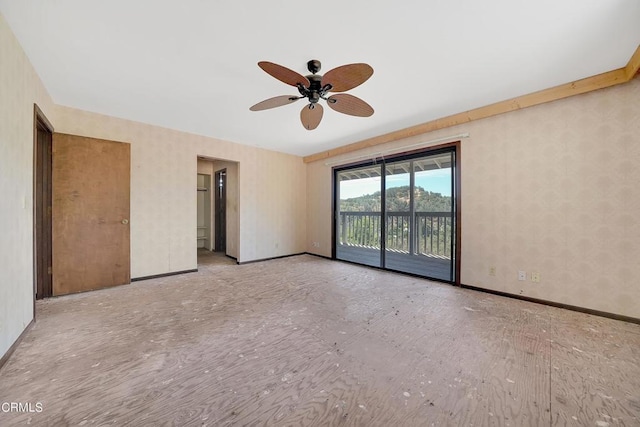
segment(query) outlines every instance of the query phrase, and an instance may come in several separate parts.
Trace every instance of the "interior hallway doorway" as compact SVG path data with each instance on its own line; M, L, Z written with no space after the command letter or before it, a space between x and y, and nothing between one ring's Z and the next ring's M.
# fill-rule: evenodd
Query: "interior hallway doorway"
M237 260L239 251L239 213L238 209L239 191L239 163L225 160L198 156L197 161L197 216L196 239L198 259L198 266L225 262Z

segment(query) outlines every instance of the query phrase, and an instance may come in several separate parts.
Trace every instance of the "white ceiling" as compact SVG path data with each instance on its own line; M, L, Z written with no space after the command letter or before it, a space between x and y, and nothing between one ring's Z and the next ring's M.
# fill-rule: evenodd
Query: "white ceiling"
M0 9L57 104L298 155L306 155L625 66L640 41L640 1L636 0L396 0L257 1L208 0L0 0ZM304 101L261 112L251 112L248 107L266 98L297 93L296 89L269 76L256 65L262 59L280 64L306 75L306 61L319 58L324 66L320 74L345 63L366 62L376 70L370 80L349 92L372 105L376 114L368 118L347 116L326 108L321 126L309 132L300 125L299 113Z

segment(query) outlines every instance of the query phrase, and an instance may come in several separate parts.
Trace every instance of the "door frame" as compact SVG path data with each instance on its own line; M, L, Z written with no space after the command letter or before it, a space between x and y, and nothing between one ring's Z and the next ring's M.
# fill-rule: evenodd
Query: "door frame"
M418 155L425 155L435 154L440 151L452 150L455 160L452 169L453 188L455 192L455 196L452 201L452 206L455 210L455 259L453 265L454 281L447 281L431 278L430 280L442 281L461 287L461 280L460 276L461 266L461 184L460 176L461 154L461 140L399 153L387 157L379 156L364 162L360 161L332 167L331 198L332 211L331 215L332 223L332 253L331 258L337 261L337 241L336 236L338 224L337 212L336 189L337 182L336 178L337 172L347 169L361 166L374 165L382 163L399 161L412 158ZM381 233L382 238L381 245L381 259L384 255L385 245L385 229L386 221L381 221L382 228ZM382 209L385 205L385 191L381 191L381 197ZM383 190L385 185L385 175L383 172L381 179ZM397 271L400 273L416 276L416 274ZM384 267L370 267L372 268L385 269Z
M49 260L48 272L51 276L52 244L52 214L45 215L42 222L38 216L38 206L45 202L38 188L42 185L39 181L46 173L48 182L45 189L50 204L53 196L52 187L52 141L54 130L52 125L38 105L34 103L33 128L33 180L32 184L33 222L33 299L34 303L33 314L34 320L36 315L35 306L36 298L52 297L52 275L47 287L43 282L40 258L45 251L44 257ZM38 130L46 131L49 135L48 146L44 154L44 162L39 162L42 147L39 145ZM38 237L42 232L43 227L48 228L48 245ZM48 162L48 169L43 163ZM38 289L42 291L39 295Z
M227 220L226 216L227 200L227 167L214 172L214 181L215 185L212 185L212 189L215 188L214 207L215 212L214 219L215 236L214 249L215 252L224 252L226 256L227 242ZM222 195L218 198L218 193L220 186L220 180L222 180ZM222 220L220 220L219 216L222 216ZM218 214L222 211L222 215ZM223 238L219 235L222 234Z

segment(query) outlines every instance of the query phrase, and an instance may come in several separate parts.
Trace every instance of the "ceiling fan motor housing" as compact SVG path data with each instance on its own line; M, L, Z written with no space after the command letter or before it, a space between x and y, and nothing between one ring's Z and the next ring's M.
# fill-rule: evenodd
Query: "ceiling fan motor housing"
M312 90L316 89L318 90L321 88L322 76L317 74L313 74L306 76L310 83L309 89Z
M301 84L298 84L298 89L302 97L306 97L311 104L315 104L323 97L322 76L316 74L312 74L305 77L309 80L309 87L305 87Z

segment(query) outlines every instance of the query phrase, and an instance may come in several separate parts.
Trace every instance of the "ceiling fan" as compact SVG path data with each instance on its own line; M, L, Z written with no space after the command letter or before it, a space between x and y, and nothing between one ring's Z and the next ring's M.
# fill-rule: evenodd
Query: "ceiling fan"
M345 92L358 86L370 78L373 73L372 67L364 63L359 63L344 65L333 69L322 75L317 74L321 67L320 60L309 60L306 67L312 74L304 76L292 70L277 64L265 61L258 62L258 66L275 78L298 89L300 96L292 96L286 95L269 98L250 107L250 111L259 111L273 108L289 104L301 99L305 98L310 102L301 109L300 117L303 127L308 130L316 129L323 116L323 106L318 102L322 99L326 101L329 107L338 112L354 116L369 117L375 112L371 106L359 98L352 95L340 93L326 97L329 92Z

